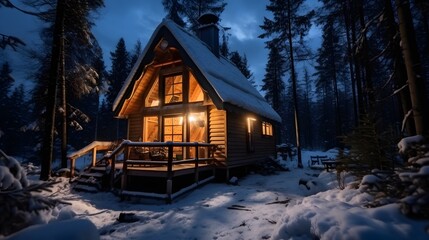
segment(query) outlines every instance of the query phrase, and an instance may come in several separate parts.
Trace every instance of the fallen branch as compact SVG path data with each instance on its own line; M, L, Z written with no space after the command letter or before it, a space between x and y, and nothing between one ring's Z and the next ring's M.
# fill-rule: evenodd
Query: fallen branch
M244 206L240 205L233 205L229 207L226 208L228 209L235 210L250 211L252 211Z
M266 204L266 205L279 204L286 204L290 202L290 199L286 199L286 200L279 201L275 201L267 203Z

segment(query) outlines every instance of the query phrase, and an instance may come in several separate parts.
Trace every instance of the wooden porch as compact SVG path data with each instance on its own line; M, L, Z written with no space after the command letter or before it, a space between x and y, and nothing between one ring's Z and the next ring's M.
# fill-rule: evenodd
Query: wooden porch
M145 197L163 199L170 203L175 198L180 195L195 188L200 185L214 179L215 163L214 152L217 150L215 145L206 143L172 142L134 142L125 140L115 147L112 142L94 142L82 149L68 155L70 162L70 168L71 176L73 176L76 159L87 154L92 154L92 160L91 165L81 174L77 181L83 184L86 182L94 182L94 178L98 178L97 188L109 189L117 193L123 198L129 196ZM97 161L97 155L102 157ZM90 180L86 181L85 177Z

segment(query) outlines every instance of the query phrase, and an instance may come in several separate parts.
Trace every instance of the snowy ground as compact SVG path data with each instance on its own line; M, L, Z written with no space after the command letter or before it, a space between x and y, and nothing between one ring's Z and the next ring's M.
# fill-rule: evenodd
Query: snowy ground
M378 208L364 208L365 203L372 199L370 195L349 187L344 190L337 189L336 174L309 169L306 162L310 155L325 155L332 156L333 152L304 152L303 156L305 169L296 169L296 161L287 161L283 164L290 165L291 172L279 172L275 175L265 176L251 174L240 180L238 185L230 185L219 183L210 183L193 191L170 204L121 201L111 193L85 193L70 191L68 179L63 179L49 195L71 203L69 206L63 205L59 206L50 214L54 219L87 219L94 223L101 239L301 239L429 239L429 221L420 221L408 219L401 214L397 205L393 204ZM121 223L116 220L122 212L135 214L137 222ZM300 180L305 180L309 189L303 185L299 185ZM59 232L62 228L57 225L51 225ZM58 224L58 220L51 221ZM349 183L354 179L349 178Z

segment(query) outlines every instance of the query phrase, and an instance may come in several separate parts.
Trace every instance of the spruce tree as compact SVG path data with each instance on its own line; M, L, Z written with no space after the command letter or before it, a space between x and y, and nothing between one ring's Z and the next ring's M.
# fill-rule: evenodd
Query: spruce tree
M10 98L9 96L11 92L11 88L15 81L11 74L12 74L12 70L8 62L2 64L0 72L0 90L2 93L0 96L0 112L2 113L2 117L0 119L0 148L4 149L4 145L8 142L7 137L7 131L9 123L13 119L10 115L12 108L10 104Z
M162 3L166 12L167 12L167 17L173 20L178 25L183 27L187 26L192 32L196 33L200 24L198 21L199 17L205 13L209 12L214 14L220 16L224 9L227 4L222 0L163 0ZM188 20L185 23L184 19Z
M253 74L250 70L247 62L247 58L246 55L242 56L236 51L232 51L230 55L230 61L234 63L236 66L241 72L249 81L255 88L255 83L253 78Z
M331 139L326 139L334 145L339 146L336 143L336 138L343 135L343 130L342 113L340 110L339 81L340 71L345 68L342 65L343 61L341 61L343 53L342 49L340 45L340 40L338 34L335 29L334 23L334 19L328 17L326 22L323 27L322 44L318 51L318 53L316 61L318 65L316 67L317 82L316 86L320 89L318 92L323 93L322 97L325 102L323 105L324 113L329 113L328 115L324 114L324 118L326 119L330 118L330 114L336 117L326 123L332 126L320 126L324 129L332 129L331 134Z
M181 2L180 0L162 0L162 3L164 7L164 9L167 13L167 15L166 17L170 19L176 23L178 25L185 28L186 24L181 15L185 14L184 13L184 7Z
M42 38L45 42L47 51L39 57L41 67L40 72L36 73L38 80L34 94L34 99L37 103L39 111L45 111L44 120L44 138L41 152L42 168L41 179L49 179L51 164L53 157L53 150L55 121L58 116L56 113L57 108L61 110L62 131L60 131L62 138L62 165L67 166L66 157L67 135L66 131L67 127L68 91L70 85L77 84L75 82L68 80L67 74L71 71L75 71L80 69L86 71L90 69L86 61L90 60L92 54L88 54L94 44L95 40L91 33L92 22L89 20L90 12L104 5L102 0L92 1L85 1L71 0L54 2L56 1L35 1L30 3L34 6L44 6L45 11L40 16L42 21L46 22L48 27L44 29ZM44 91L47 87L48 91Z
M132 69L134 65L135 64L142 53L142 47L141 42L142 41L138 40L135 45L132 53L130 59L130 69Z
M130 57L126 47L124 39L121 37L117 44L114 52L111 52L111 60L112 64L111 69L108 75L108 79L109 85L107 94L106 98L107 102L107 106L111 113L111 117L105 119L110 128L111 133L110 140L117 140L122 138L126 138L126 131L127 129L125 120L113 118L113 114L112 110L113 104L128 75L130 71Z
M294 108L295 130L296 141L298 157L298 167L302 168L301 150L300 141L300 136L299 121L300 123L298 104L297 81L297 74L295 68L295 64L294 48L298 49L298 46L294 46L294 40L304 37L309 31L311 24L311 19L314 15L314 11L304 12L301 8L304 2L303 0L299 0L293 1L289 0L285 1L279 0L271 0L265 8L273 14L273 19L270 19L264 16L264 23L260 27L265 32L258 37L263 38L268 38L273 36L279 44L276 46L283 50L287 55L288 60L290 64L290 78L292 82Z

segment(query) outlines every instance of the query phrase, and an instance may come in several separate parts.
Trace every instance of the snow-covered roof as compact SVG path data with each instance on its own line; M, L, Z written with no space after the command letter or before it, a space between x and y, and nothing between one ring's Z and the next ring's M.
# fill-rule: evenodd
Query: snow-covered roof
M164 19L154 32L148 44L125 82L123 87L119 93L113 105L113 109L117 108L127 89L132 82L134 76L143 58L149 50L150 45L162 27L166 27L171 33L213 88L218 96L224 104L228 103L281 123L281 118L261 95L250 83L247 79L232 62L222 56L218 57L214 55L205 43L195 36L168 19Z

